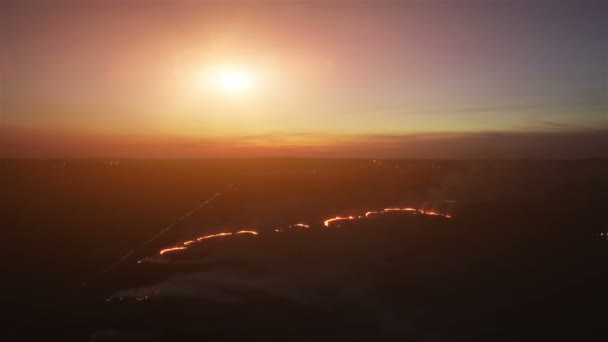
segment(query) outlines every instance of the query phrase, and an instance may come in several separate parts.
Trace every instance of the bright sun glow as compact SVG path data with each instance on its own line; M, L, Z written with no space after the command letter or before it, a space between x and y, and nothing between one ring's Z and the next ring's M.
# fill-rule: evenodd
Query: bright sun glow
M214 82L217 88L223 91L232 93L241 92L245 91L251 88L253 84L253 77L251 73L245 70L234 68L236 69L222 69L217 72L214 78Z

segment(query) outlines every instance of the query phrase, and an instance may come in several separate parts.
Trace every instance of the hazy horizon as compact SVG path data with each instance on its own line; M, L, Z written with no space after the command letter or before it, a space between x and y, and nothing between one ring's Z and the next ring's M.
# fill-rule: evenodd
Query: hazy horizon
M228 2L144 2L10 1L0 3L0 157L125 157L144 158L265 156L415 158L581 158L608 157L608 8L604 1L518 1L500 2L380 1Z

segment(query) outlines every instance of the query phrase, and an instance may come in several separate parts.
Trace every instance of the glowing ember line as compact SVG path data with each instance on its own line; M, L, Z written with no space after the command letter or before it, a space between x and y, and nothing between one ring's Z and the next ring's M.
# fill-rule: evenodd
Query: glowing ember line
M429 211L408 207L404 208L388 208L378 211L367 211L364 215L352 216L337 216L323 221L323 225L330 228L330 224L337 221L348 220L362 219L364 216L369 218L370 216L375 215L383 214L391 212L406 212L417 213L430 216L439 216L447 218L452 218L452 215L429 210ZM240 230L236 232L225 232L198 237L196 240L191 240L183 242L183 246L188 246L198 241L219 237L231 235L239 235L243 234L258 235L260 234L256 231L252 230ZM187 247L179 246L181 247L173 247L164 249L159 252L161 256L170 252L187 249ZM310 228L309 224L300 223L296 223L289 226L289 228L297 227L302 228ZM280 227L274 230L276 233L284 232L284 228ZM600 236L605 236L602 234L605 234L608 240L608 232L600 234Z
M338 216L333 218L332 218L324 221L324 225L327 227L329 227L330 223L335 222L333 221L348 220L352 220L356 218L354 216L342 217Z
M248 234L257 235L259 234L255 231L249 230L239 230L241 231L237 231L236 234Z
M445 214L433 211L428 211L420 210L421 213L426 215L433 216L441 216L447 218L451 218L451 215L447 214Z
M160 255L163 255L167 253L179 250L184 250L187 248L185 247L179 246L181 247L175 247L164 249L159 252Z
M224 233L213 234L205 236L202 236L196 239L197 241L201 241L207 239L224 236L231 235L233 234L230 232L222 232Z
M404 211L413 212L417 212L418 210L414 208L406 207L408 208L387 208L383 209L384 212L397 211Z
M370 217L370 216L375 214L379 214L379 212L377 211L369 211L365 213L365 217Z

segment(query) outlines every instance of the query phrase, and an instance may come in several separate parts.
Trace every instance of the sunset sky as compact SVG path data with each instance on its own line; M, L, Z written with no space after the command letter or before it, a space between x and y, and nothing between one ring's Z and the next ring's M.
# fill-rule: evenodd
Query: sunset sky
M320 2L306 1L213 2L179 1L21 1L0 3L0 69L1 155L12 157L222 157L226 156L465 157L607 157L608 153L608 7L603 1L343 1Z

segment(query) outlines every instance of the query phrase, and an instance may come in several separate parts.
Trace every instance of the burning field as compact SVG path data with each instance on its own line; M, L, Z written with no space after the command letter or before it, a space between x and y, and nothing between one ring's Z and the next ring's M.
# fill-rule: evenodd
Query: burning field
M368 211L363 215L351 216L337 216L327 219L322 222L322 227L329 228L335 228L340 227L341 221L352 220L367 220L372 219L378 215L382 215L400 213L406 213L416 215L437 216L449 219L451 218L451 214L440 213L435 211L418 209L408 207L406 208L387 208L377 211ZM256 230L239 230L232 232L223 232L201 236L191 240L184 241L178 246L164 248L159 251L160 256L166 255L175 252L182 252L192 247L196 247L198 243L206 240L227 237L234 237L245 234L250 235L259 235ZM284 227L278 227L273 230L274 233L280 233L288 231L290 229L301 229L317 228L316 224L295 223ZM140 263L145 262L145 260L138 262Z

